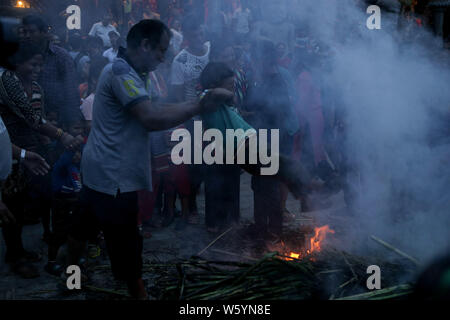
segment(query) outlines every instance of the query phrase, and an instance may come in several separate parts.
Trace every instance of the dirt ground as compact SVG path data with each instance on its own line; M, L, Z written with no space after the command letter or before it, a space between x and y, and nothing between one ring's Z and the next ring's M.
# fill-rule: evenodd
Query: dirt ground
M44 256L39 266L42 275L37 279L27 280L19 278L9 270L9 266L4 263L4 257L5 247L2 239L0 243L0 300L8 299L59 300L69 300L102 299L110 297L84 290L69 294L63 292L62 287L65 282L61 279L47 274L43 269L46 262L47 246L42 240L42 229L40 225L24 227L23 237L26 249L38 251ZM169 228L151 229L152 237L144 241L144 264L149 263L173 261L180 259L187 259L203 250L218 235L213 235L207 232L204 225L190 225L183 232L176 232L173 223ZM250 186L250 176L244 173L241 177L241 225L231 231L203 253L201 257L225 260L239 260L243 252L236 252L236 256L224 254L217 251L223 249L231 253L228 244L234 240L238 231L253 222L253 193ZM109 263L104 249L102 255L93 261L89 260L89 266L94 265L96 271L89 275L90 279L89 284L96 287L124 291L124 285L116 282L112 277L109 267ZM313 213L314 219L314 225L322 225L332 223L331 217L340 217L346 209L341 192L328 199L332 205L329 209ZM287 207L291 212L296 214L297 220L289 223L290 229L313 223L299 213L299 203L290 196L288 200ZM204 195L202 191L198 199L201 222L204 216ZM154 278L152 274L144 273L144 278L150 291Z

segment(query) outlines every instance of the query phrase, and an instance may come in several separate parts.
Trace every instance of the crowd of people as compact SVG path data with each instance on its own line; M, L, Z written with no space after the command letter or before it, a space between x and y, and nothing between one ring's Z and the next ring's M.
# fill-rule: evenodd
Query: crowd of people
M349 202L353 196L343 180L350 167L341 147L345 142L345 121L339 102L333 99L332 88L321 76L320 70L326 69L331 49L309 38L306 31L275 15L272 21L259 21L248 7L237 6L231 14L221 13L216 17L205 20L203 15L179 10L165 22L168 27L158 21L158 14L142 17L130 12L129 32L115 29L111 12L105 12L102 21L94 24L88 34L71 33L66 43L52 37L44 20L38 16L27 16L22 20L21 43L9 66L0 70L0 97L1 133L7 131L13 145L11 157L16 160L11 174L0 176L5 182L2 189L2 231L7 250L6 260L17 274L25 278L39 277L39 271L33 263L40 259L38 254L25 250L22 240L22 226L29 224L43 223L43 238L48 244L48 262L44 270L54 275L60 275L64 267L57 261L58 249L66 242L77 265L83 240L89 243L88 255L94 259L100 254L99 239L105 238L115 277L128 281L130 292L136 297L145 297L141 281L142 237L151 237L150 227L166 228L175 223L176 231L183 232L188 224L204 224L209 233L218 233L240 223L240 179L244 170L253 173L251 169L236 165L174 165L171 160L172 134L179 127L194 131L194 121L202 119L212 128L218 121L203 114L212 105L226 105L238 127L245 129L280 129L280 156L301 164L302 189L294 194L299 200L299 213L327 207L327 202L309 196L314 187L329 193L344 189ZM253 237L270 238L281 234L283 222L294 219L296 214L286 208L288 193L296 189L287 180L253 174L251 187L254 193L254 224L247 232ZM197 197L203 183L205 192L205 218L201 219ZM147 107L149 103L161 106L156 111ZM95 212L96 220L86 213Z

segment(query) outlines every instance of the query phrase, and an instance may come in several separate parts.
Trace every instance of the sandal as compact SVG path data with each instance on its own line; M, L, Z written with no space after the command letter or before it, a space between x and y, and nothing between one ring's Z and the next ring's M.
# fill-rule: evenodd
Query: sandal
M38 278L40 275L38 269L32 264L28 262L23 259L22 259L12 265L12 271L21 277L25 279L31 279Z

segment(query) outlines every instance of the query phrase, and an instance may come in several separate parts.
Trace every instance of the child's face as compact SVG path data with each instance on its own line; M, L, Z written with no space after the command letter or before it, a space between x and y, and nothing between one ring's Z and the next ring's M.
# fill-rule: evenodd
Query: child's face
M228 77L230 78L226 78L222 83L221 87L228 90L232 92L234 92L235 88L235 82L234 77Z
M56 127L58 127L59 126L58 121L58 116L56 112L49 112L46 117L46 120L51 124Z
M85 128L83 123L79 122L70 126L68 131L71 136L76 137L80 135L83 135L84 133Z

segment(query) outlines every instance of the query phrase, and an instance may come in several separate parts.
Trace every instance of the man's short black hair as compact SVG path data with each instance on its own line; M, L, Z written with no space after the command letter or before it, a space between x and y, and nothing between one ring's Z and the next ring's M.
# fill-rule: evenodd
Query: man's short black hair
M219 87L227 78L234 77L234 72L226 64L219 62L210 62L205 68L202 73L200 77L200 82L203 89L213 89Z
M156 20L143 20L138 23L132 27L128 34L127 39L127 47L131 49L135 49L140 46L143 39L148 39L153 49L159 44L164 33L171 37L171 32L165 24L160 21Z
M40 16L34 15L28 15L23 18L22 22L24 26L29 25L36 25L39 31L42 32L47 32L48 30L48 26Z

